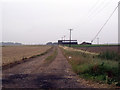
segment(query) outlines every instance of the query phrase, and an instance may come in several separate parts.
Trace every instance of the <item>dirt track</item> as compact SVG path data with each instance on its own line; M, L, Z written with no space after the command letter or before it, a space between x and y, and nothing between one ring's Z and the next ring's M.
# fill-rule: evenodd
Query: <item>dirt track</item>
M46 66L44 63L45 58L52 54L52 53L54 50L54 49L50 52L45 55L40 57L34 58L33 59L28 61L28 62L23 63L8 69L4 70L3 71L3 81L2 79L3 87L6 88L84 88L86 87L82 85L78 82L78 78L76 74L72 72L71 67L64 56L63 55L60 49L57 46L58 51L58 55L57 55L55 60L53 62Z

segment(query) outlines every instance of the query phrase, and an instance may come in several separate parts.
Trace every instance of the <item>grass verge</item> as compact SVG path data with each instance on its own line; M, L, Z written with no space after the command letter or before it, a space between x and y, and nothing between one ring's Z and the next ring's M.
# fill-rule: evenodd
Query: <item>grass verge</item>
M118 81L119 83L118 78L119 74L118 70L119 72L118 67L119 69L118 61L114 60L107 59L105 58L101 58L97 56L99 55L93 55L84 53L77 51L71 51L67 49L67 50L62 48L62 51L65 56L70 64L71 64L73 71L79 75L81 77L85 79L94 81L100 83L112 84L113 86L118 85Z
M58 53L57 50L57 48L55 48L54 53L53 51L52 55L48 56L45 60L45 64L48 64L52 62L56 57Z

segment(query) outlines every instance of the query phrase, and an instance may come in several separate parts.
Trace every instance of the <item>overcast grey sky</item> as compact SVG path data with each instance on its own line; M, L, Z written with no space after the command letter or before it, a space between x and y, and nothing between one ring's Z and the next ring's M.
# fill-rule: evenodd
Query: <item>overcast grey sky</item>
M2 16L2 41L6 41L19 42L27 44L44 44L50 41L55 42L59 39L65 35L66 35L66 39L69 39L69 28L73 28L72 35L72 39L77 39L80 43L83 41L91 41L98 31L108 18L113 11L117 5L119 0L2 0L2 5L0 5L3 9L0 9L0 13ZM118 11L116 11L108 23L101 32L98 37L100 38L100 43L117 43L118 41ZM97 39L93 42L96 43Z

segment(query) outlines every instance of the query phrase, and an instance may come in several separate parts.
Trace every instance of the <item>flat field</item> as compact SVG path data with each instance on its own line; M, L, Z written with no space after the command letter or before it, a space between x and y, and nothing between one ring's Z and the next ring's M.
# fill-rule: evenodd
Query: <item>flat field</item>
M44 46L40 45L42 46L8 46L2 47L2 66L4 66L4 65L12 63L18 61L22 60L23 58L27 58L31 57L35 55L39 55L39 54L43 53L48 50L51 46Z
M72 46L72 47L77 49L86 50L90 52L100 53L101 52L109 51L118 52L120 48L120 44L119 46L115 45L77 45L79 46L75 45L77 46Z

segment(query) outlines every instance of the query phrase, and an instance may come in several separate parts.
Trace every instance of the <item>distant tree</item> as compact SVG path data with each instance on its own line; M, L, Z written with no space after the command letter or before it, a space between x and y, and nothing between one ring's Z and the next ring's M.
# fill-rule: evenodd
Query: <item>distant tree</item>
M23 45L21 43L17 43L9 42L4 42L0 43L0 45L5 46L13 46L16 45L14 46L19 45Z
M53 43L52 42L48 42L48 43L45 44L47 45L53 45Z

